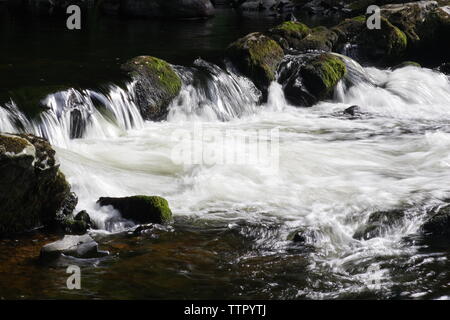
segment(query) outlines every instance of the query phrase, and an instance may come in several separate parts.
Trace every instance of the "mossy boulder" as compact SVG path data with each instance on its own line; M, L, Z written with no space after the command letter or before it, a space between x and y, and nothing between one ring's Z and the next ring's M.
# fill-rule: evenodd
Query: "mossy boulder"
M385 18L381 17L381 29L372 29L364 28L363 32L360 33L357 40L360 45L364 53L364 55L374 60L381 60L385 61L396 60L403 56L407 48L407 38L405 33L391 23Z
M338 35L332 30L322 26L310 29L310 31L302 40L298 42L295 48L299 51L324 51L328 52L332 50L336 43L338 39Z
M341 52L344 48L347 43L355 43L358 36L366 27L367 29L366 22L366 17L363 15L343 20L337 25L330 29L337 35L337 41L335 42L334 49L337 52Z
M162 120L167 116L169 103L179 94L182 85L182 81L171 65L165 61L151 56L140 56L130 60L123 65L122 69L128 72L131 77L136 80L135 91L135 99L143 117L149 120Z
M148 196L138 195L140 196L135 196L120 198L102 197L96 202L101 206L111 206L120 212L123 218L128 219L140 224L153 223L161 224L170 222L172 219L172 214L167 200L158 196Z
M267 89L271 82L275 80L276 70L284 55L283 50L277 42L261 33L251 33L244 37L239 39L231 44L226 51L226 55L233 64L246 76L253 80L257 87L264 91Z
M310 106L324 99L331 98L335 87L340 80L343 79L347 72L346 65L339 56L331 53L322 53L320 54L307 54L287 57L280 66L278 82L282 84L285 95L291 104L302 106Z
M0 235L26 231L41 226L53 226L56 222L58 216L71 196L70 186L55 159L55 152L47 141L36 136L23 134L19 135L0 134Z
M301 40L305 38L310 32L310 28L304 24L299 22L293 21L287 21L269 30L267 34L280 45L283 49L287 50L291 48L296 48Z

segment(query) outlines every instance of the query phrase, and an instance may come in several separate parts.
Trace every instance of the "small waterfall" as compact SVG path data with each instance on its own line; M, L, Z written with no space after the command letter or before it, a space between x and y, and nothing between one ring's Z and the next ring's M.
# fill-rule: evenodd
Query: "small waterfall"
M13 101L0 108L0 132L26 132L47 138L51 144L61 147L66 147L71 139L84 138L106 138L121 135L125 130L142 128L144 122L137 107L134 103L132 94L134 83L129 83L126 90L114 85L109 86L106 94L90 90L81 90L71 89L54 93L44 99L43 103L48 109L40 114L36 119L28 120Z
M254 113L261 98L261 93L251 81L228 70L223 70L216 65L207 62L201 59L197 59L194 63L194 66L190 68L178 67L183 81L183 85L180 95L173 102L170 108L168 119L169 121L190 120L203 120L212 121L216 120L225 121L235 118Z

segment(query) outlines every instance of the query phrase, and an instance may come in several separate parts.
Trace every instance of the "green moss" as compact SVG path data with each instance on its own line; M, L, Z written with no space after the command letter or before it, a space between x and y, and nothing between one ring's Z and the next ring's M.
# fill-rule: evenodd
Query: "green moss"
M305 38L301 40L297 46L297 49L302 51L311 50L332 51L334 45L338 39L338 35L334 31L322 26L318 26L320 27L313 28L309 34Z
M286 21L272 29L275 31L277 30L289 33L294 33L299 34L305 36L309 31L309 27L302 23L298 22L291 21Z
M129 71L134 75L142 74L143 73L148 76L149 75L155 77L161 86L166 90L168 94L174 96L178 94L181 88L182 84L181 80L178 76L173 69L170 64L163 60L154 57L148 56L141 56L133 59L125 64L125 68Z
M157 196L144 196L140 195L142 196L136 196L133 198L139 199L146 202L149 206L153 207L155 210L159 211L160 216L163 223L167 223L171 221L172 219L172 213L169 207L169 204L167 200L161 197Z
M3 147L6 152L11 152L16 154L22 152L26 147L31 145L26 141L26 140L16 136L12 136L0 135L0 146L4 146Z
M305 84L309 91L319 99L328 98L332 92L335 86L345 75L347 71L344 62L337 56L330 54L321 54L308 63L302 70L302 74Z

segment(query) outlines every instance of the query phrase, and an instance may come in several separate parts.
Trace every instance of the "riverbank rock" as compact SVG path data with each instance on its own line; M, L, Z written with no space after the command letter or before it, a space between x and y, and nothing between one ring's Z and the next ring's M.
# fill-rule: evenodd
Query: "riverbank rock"
M446 237L450 238L450 206L446 206L448 207L441 208L424 223L421 229L426 236L435 237Z
M100 251L98 248L98 244L93 238L88 235L79 236L71 235L66 235L63 239L46 245L42 247L40 254L41 259L49 259L56 258L63 254L63 255L70 256L78 258L93 258L105 256L109 254L108 252L104 251Z
M360 228L354 233L353 238L360 240L368 240L382 235L386 231L393 226L398 223L403 219L405 214L403 210L391 210L389 211L380 211L370 214L368 220L365 225Z
M280 66L278 82L282 84L284 92L290 103L300 106L310 106L324 99L331 98L336 85L346 74L347 70L344 62L336 55L327 53L321 54L308 54L297 56L290 56L285 59Z
M136 103L144 119L151 120L162 120L167 116L168 110L168 106L173 99L179 94L182 85L182 81L171 65L165 61L151 56L140 56L130 60L123 65L122 69L128 72L131 77L136 80L134 91Z
M129 197L120 198L102 197L96 202L101 206L111 206L120 212L123 218L128 219L140 224L156 223L161 224L170 222L172 219L172 213L169 207L167 200L158 196L133 196Z
M226 51L227 58L246 76L253 80L257 87L262 91L266 91L271 82L275 80L276 70L284 55L283 49L273 40L261 33L251 33L244 37L239 39L231 44Z
M64 175L60 170L55 158L55 151L46 140L27 134L14 135L8 134L0 134L0 234L5 234L25 231L42 226L54 226L58 221L58 216L69 212L72 193Z
M182 19L207 18L214 15L214 8L210 0L155 0L151 1L145 0L103 0L101 4L102 11L106 14L118 14L129 17L150 18L173 18Z

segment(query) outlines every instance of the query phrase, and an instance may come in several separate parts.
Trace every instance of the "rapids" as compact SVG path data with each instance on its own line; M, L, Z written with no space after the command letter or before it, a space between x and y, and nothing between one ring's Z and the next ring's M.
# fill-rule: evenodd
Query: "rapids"
M122 220L119 214L97 206L95 201L101 196L125 196L139 194L158 194L168 199L175 218L175 229L200 224L212 229L217 227L240 234L251 249L229 259L231 264L248 261L251 269L252 259L272 257L278 262L262 262L268 270L255 269L253 276L267 282L260 296L278 298L336 298L372 296L449 298L448 267L443 278L438 278L440 269L448 265L449 251L424 251L413 239L429 207L440 204L450 194L450 79L444 75L426 68L407 67L393 71L362 67L348 58L349 78L338 85L333 99L308 108L293 107L288 104L278 83L271 83L267 104L258 104L260 92L247 79L198 59L192 68L176 67L184 82L180 96L172 103L167 121L159 122L143 121L133 100L133 82L124 89L112 85L105 94L90 90L78 91L73 89L48 96L44 103L50 108L37 119L28 120L12 101L0 108L0 132L26 131L45 137L55 146L61 167L79 198L77 210L86 210L103 230L93 232L107 237L131 227L133 222ZM180 143L173 137L176 132L185 132L184 143L201 144L194 131L200 126L231 140L227 134L277 129L279 134L268 143L276 144L279 157L276 168L260 164L175 163L172 152ZM352 235L365 223L371 212L399 208L407 211L405 219L378 237L368 240L355 240ZM298 248L286 239L294 230L306 227L314 231L316 236L311 248ZM279 261L289 265L293 256L301 256L306 260L304 270L294 270L295 263L283 270ZM362 114L356 118L347 117L342 111L353 105L360 106ZM207 141L208 148L229 150L223 141ZM375 278L381 281L381 288L369 292L366 283ZM244 287L231 294L246 296L252 290ZM192 81L199 69L203 72L202 81ZM423 280L398 274L422 274ZM236 143L247 143L241 140L232 140ZM424 265L432 265L430 272Z

